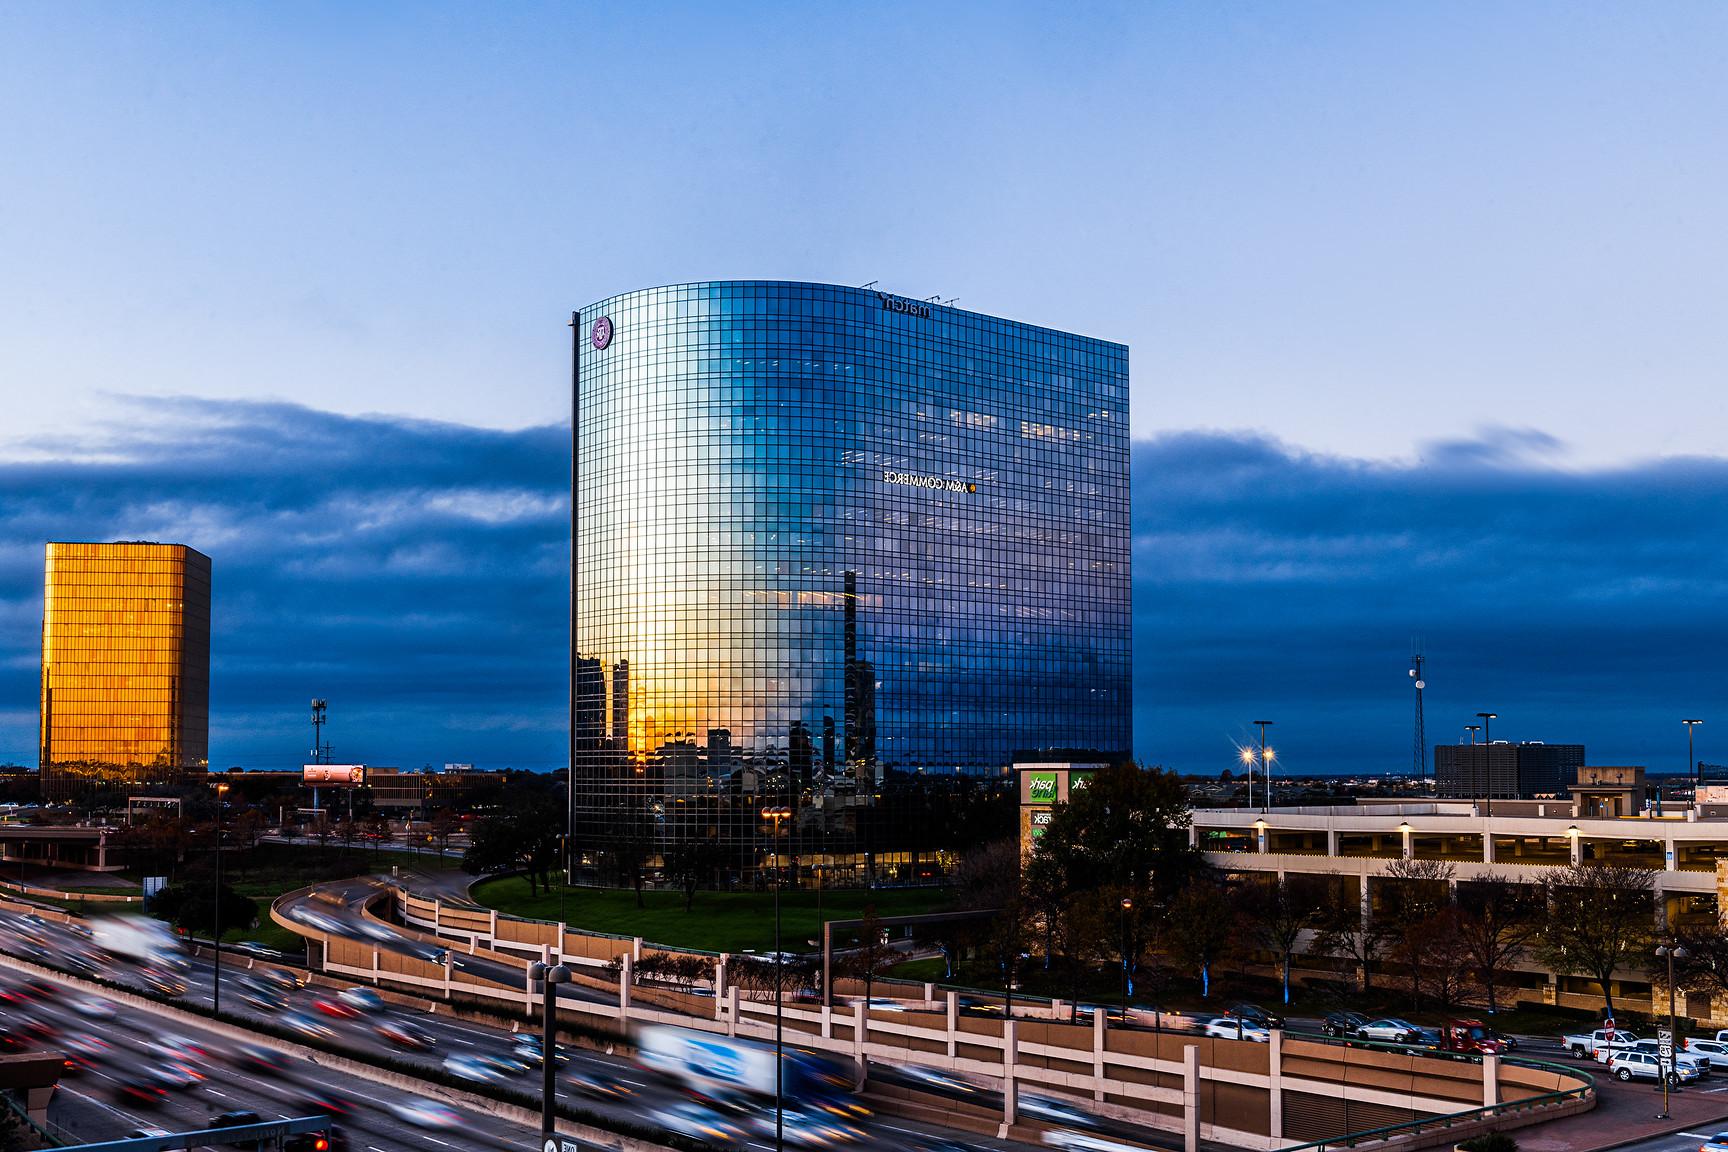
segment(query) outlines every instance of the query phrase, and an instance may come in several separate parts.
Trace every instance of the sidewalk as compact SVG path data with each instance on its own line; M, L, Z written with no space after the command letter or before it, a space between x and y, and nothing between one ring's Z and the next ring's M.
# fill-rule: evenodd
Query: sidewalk
M1728 1084L1705 1081L1703 1087L1689 1087L1670 1096L1670 1120L1655 1120L1663 1102L1659 1088L1645 1082L1620 1083L1603 1072L1597 1073L1598 1103L1594 1110L1513 1132L1521 1152L1596 1152L1680 1131L1709 1132L1728 1129Z

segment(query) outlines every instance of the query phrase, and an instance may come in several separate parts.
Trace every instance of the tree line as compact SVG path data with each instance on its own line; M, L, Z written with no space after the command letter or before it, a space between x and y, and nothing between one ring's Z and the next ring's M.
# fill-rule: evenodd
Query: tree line
M996 910L986 926L955 945L987 963L1008 995L1027 982L1072 1000L1088 989L1098 999L1114 974L1134 1001L1161 1004L1180 983L1211 1001L1221 974L1235 980L1270 969L1288 1003L1293 969L1324 973L1338 992L1403 994L1411 1008L1508 1007L1531 962L1594 982L1611 1014L1615 978L1650 974L1657 944L1673 936L1690 952L1675 980L1682 988L1728 996L1728 936L1717 921L1666 931L1658 923L1655 870L1592 860L1547 870L1540 883L1491 872L1460 879L1447 861L1396 859L1370 881L1340 874L1226 874L1210 866L1189 840L1190 815L1183 781L1162 769L1120 765L1100 772L1054 809L1043 833L1024 856L1018 840L1003 840L966 855L957 871L962 906ZM1363 900L1361 883L1371 883L1371 899Z

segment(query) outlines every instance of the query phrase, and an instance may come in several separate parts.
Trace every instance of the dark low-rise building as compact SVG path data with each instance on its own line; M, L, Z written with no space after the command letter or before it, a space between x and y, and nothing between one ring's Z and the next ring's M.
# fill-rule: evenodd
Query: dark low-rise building
M1528 798L1560 796L1577 780L1577 772L1586 760L1583 744L1505 743L1437 745L1433 751L1437 795L1441 798Z

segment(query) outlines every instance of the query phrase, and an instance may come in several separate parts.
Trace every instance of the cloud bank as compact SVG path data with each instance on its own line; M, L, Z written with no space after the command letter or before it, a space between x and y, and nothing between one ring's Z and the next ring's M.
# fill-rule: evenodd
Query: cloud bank
M1554 468L1563 448L1536 430L1491 430L1472 440L1433 445L1416 464L1392 465L1308 454L1264 437L1212 432L1179 433L1135 445L1136 744L1139 756L1191 771L1221 771L1256 718L1270 718L1282 762L1295 772L1408 770L1413 760L1412 694L1405 664L1418 637L1428 657L1427 743L1458 738L1476 710L1498 711L1497 737L1585 741L1592 760L1678 770L1686 758L1681 716L1711 717L1726 687L1716 656L1728 632L1728 461L1689 458L1589 473ZM288 405L206 401L118 402L109 439L32 445L38 460L0 465L0 761L34 763L43 543L51 539L160 539L190 543L214 557L216 588L212 680L212 763L253 767L295 766L311 743L305 703L315 695L331 700L330 739L337 758L410 766L451 760L546 769L563 762L566 687L567 429L506 432L391 418L350 418ZM1700 732L1700 756L1713 757L1709 723Z

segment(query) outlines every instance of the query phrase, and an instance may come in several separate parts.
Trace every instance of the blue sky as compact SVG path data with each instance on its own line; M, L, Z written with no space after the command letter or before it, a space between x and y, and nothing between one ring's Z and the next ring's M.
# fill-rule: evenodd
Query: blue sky
M374 762L551 760L559 745L563 607L543 568L557 475L544 458L566 406L566 317L572 305L645 284L718 276L861 282L1126 341L1133 347L1141 754L1197 768L1251 716L1277 712L1288 755L1403 759L1408 702L1398 684L1412 631L1433 653L1431 712L1501 710L1508 735L1555 738L1591 731L1615 759L1655 759L1680 717L1722 696L1705 654L1724 629L1714 574L1728 255L1722 220L1728 11L1717 5L985 5L42 5L0 8L0 470L0 759L32 757L40 542L49 535L179 537L218 554L245 642L218 648L217 724L238 762L275 756L313 691L341 700ZM485 606L439 535L455 525L467 547L529 547L510 610ZM376 439L402 452L388 471L366 449ZM271 539L244 515L264 509L285 535Z

